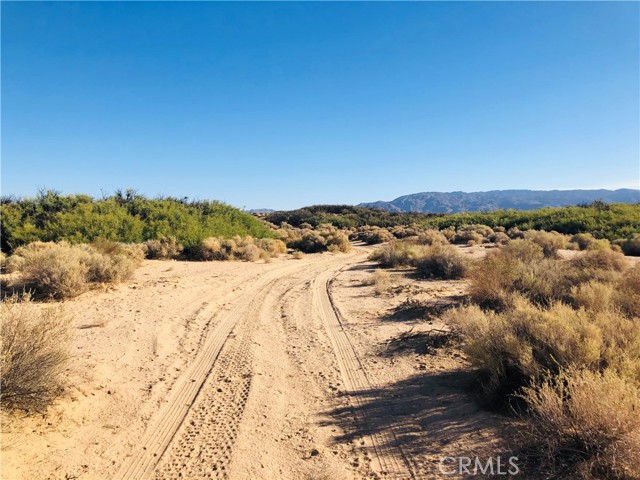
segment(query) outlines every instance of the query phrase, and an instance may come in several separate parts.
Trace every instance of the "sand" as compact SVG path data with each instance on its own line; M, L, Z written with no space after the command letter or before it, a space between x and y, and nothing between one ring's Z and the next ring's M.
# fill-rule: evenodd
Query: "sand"
M441 456L501 452L503 419L481 410L464 389L469 377L469 368L457 348L445 348L432 355L410 349L390 349L398 335L447 328L435 322L392 316L393 308L408 298L449 300L465 292L465 282L415 281L400 272L392 273L393 293L378 297L367 281L375 267L367 259L371 247L357 246L350 254L309 254L299 261L285 255L269 263L145 261L132 281L101 291L91 291L63 304L75 319L72 359L66 372L67 391L47 412L34 416L2 415L2 479L212 478L263 479L435 478ZM483 249L467 249L466 254L480 256Z

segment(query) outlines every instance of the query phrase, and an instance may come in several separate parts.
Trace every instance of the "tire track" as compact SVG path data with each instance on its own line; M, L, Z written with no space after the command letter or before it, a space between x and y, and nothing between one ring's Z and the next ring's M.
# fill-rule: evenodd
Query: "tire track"
M381 474L388 478L407 479L417 478L409 461L403 452L393 431L389 430L379 431L371 428L364 412L365 406L364 394L368 395L370 401L372 392L376 387L367 374L343 326L330 294L330 285L332 280L339 272L332 274L328 272L320 275L313 281L312 309L321 317L330 340L339 366L343 381L351 403L355 407L354 412L357 421L363 431L367 432L372 448L373 458L378 467Z
M305 268L305 264L280 268L266 273L257 281L255 286L245 292L229 314L219 322L207 337L200 351L192 363L174 385L169 395L169 400L156 415L137 449L131 457L127 458L115 476L115 478L126 480L149 478L187 415L210 372L225 342L236 325L245 317L253 318L258 304L257 297L262 297L273 282L294 272Z
M253 376L253 334L267 305L266 299L277 294L276 304L280 304L287 293L301 284L308 282L309 272L305 271L304 279L295 278L295 273L272 280L253 300L242 322L233 329L200 393L155 470L154 475L155 480L182 478L194 479L199 478L209 478L224 479L228 478L232 452L249 395ZM321 269L326 269L326 265L321 265Z

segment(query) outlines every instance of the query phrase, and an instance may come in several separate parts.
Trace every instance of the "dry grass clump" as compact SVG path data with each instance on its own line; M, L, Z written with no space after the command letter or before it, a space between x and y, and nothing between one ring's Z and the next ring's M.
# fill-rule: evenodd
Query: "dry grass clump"
M371 283L374 287L375 294L379 296L384 295L388 293L391 287L391 276L389 272L381 269L376 269L373 273Z
M425 248L418 256L414 258L412 263L420 276L427 277L445 279L456 279L463 278L467 273L469 266L468 260L461 255L458 250L449 245L436 245Z
M175 237L170 236L168 237L163 237L158 239L145 241L145 245L147 250L147 258L152 259L175 259L179 257L184 249L183 245L179 243Z
M41 410L51 403L61 391L62 387L61 375L68 356L70 333L70 319L61 307L52 307L41 310L31 303L29 296L25 296L20 300L14 296L0 303L0 309L2 320L0 324L1 339L0 350L0 404L3 409Z
M568 239L566 236L554 231L549 232L534 230L531 230L524 232L524 238L533 242L541 246L545 257L553 258L557 256L558 249L565 249L568 243Z
M298 250L292 253L292 258L295 259L299 260L303 258L304 258L305 253Z
M10 258L11 272L18 272L18 276L11 285L15 289L32 290L37 294L58 299L74 297L90 288L91 284L106 283L116 283L129 279L142 259L142 247L130 247L115 243L109 244L103 242L96 245L71 245L65 242L55 243L35 242L18 248Z
M625 379L609 370L601 374L584 369L570 368L561 372L556 376L548 376L533 386L525 387L521 396L528 406L527 427L523 433L525 442L537 446L540 453L542 466L553 472L563 472L566 478L640 479L640 469L636 458L640 450L640 390Z

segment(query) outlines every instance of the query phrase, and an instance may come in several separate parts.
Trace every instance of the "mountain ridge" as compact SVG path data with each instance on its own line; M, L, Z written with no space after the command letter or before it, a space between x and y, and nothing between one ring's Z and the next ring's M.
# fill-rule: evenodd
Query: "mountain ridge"
M598 200L608 203L640 203L640 190L624 188L615 190L599 189L548 190L529 190L525 189L495 190L480 192L465 192L461 191L447 192L422 192L400 196L390 201L361 202L358 206L376 208L392 212L452 213L490 211L504 209L529 210L547 207L561 207L594 202Z

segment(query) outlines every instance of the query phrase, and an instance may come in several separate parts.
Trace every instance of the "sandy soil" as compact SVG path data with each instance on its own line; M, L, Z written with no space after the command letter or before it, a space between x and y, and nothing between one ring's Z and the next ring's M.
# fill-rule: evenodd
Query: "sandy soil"
M393 314L393 308L408 298L450 300L464 292L464 282L415 281L400 271L393 273L393 293L377 298L368 282L374 267L367 259L369 249L359 246L351 254L315 254L296 260L284 256L270 263L212 262L207 263L146 261L132 281L105 291L92 291L64 304L75 317L75 333L66 394L43 415L2 417L2 479L33 479L177 478L284 479L438 478L437 463L444 456L500 454L506 448L501 442L504 419L481 410L463 388L468 382L468 367L457 349L449 346L426 355L420 342L398 350L394 339L405 332L429 334L429 330L447 328L434 322ZM481 257L484 249L470 248L464 253Z

